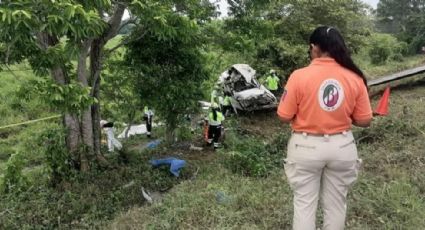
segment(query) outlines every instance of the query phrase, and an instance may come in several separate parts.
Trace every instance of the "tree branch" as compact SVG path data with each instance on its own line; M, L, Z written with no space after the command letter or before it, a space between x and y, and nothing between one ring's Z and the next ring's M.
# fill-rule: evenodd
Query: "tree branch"
M87 71L87 61L86 61L89 51L92 41L92 39L86 39L88 40L84 40L80 46L80 54L78 60L77 70L77 74L79 82L83 84L84 86L88 86Z
M10 73L17 79L20 79L10 68L7 62L5 65L5 66Z
M121 24L117 32L121 31L124 27L130 24L135 24L137 20L136 19L135 17L134 19L130 19Z
M110 49L106 52L105 51L105 55L109 55L115 51L116 50L123 46L128 44L133 41L136 41L143 38L147 33L146 29L141 35L133 39L128 39L124 40L120 43L114 47Z
M124 12L127 6L125 4L121 3L117 3L116 9L115 10L112 16L108 22L109 26L110 26L104 37L105 41L107 41L112 38L118 33L122 19Z

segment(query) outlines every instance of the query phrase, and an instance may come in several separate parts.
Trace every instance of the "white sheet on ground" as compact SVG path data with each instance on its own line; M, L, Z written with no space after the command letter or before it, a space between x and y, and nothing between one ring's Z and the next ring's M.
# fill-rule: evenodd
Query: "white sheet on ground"
M129 131L128 136L129 137L133 135L140 134L145 134L147 131L145 123L140 125L135 125L131 126ZM122 133L118 135L118 138L125 138L125 133L127 129L126 127Z

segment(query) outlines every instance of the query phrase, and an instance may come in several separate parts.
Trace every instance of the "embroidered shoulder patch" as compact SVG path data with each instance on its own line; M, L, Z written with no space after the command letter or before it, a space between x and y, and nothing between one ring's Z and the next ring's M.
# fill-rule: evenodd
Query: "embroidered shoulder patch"
M338 80L332 79L326 79L321 85L319 89L318 96L319 103L321 108L326 111L334 111L339 108L339 107L342 103L344 99L344 91L341 85Z

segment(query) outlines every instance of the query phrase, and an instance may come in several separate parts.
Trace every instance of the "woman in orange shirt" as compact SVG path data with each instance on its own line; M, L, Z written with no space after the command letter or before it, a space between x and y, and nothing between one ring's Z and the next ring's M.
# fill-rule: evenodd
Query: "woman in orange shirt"
M310 38L310 48L309 52L311 60L310 66L294 71L291 75L286 85L278 109L278 116L284 123L291 123L293 133L288 144L288 153L285 162L285 171L290 185L294 193L294 208L293 229L315 229L316 213L319 197L323 211L324 217L323 229L344 229L346 212L346 197L349 188L357 178L358 171L361 161L358 157L355 141L350 130L352 125L363 127L368 127L373 117L367 90L367 82L363 73L353 62L343 39L338 30L332 27L322 26L314 30Z

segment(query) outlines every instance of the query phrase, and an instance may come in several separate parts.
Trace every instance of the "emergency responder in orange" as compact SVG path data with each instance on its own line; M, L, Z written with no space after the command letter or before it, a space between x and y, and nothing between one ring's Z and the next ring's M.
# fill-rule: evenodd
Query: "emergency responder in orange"
M293 229L308 229L315 230L316 213L319 197L323 211L324 217L323 229L344 229L346 212L346 197L349 188L357 178L361 161L358 157L356 143L350 130L353 125L364 127L369 126L372 118L372 112L367 90L367 82L363 73L353 62L343 39L338 30L332 27L322 26L314 30L310 37L309 50L311 61L310 65L292 73L286 86L278 108L278 115L283 122L291 124L293 132L288 144L288 153L285 162L285 172L289 183L294 193L294 206Z

